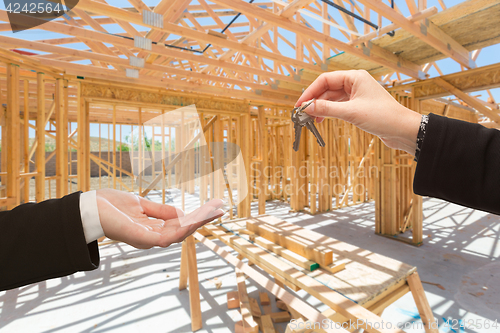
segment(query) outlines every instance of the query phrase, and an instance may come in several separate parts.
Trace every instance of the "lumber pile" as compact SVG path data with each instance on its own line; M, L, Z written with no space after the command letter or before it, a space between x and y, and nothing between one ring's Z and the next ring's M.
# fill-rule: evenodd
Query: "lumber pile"
M209 224L203 227L205 232L215 237L236 252L240 257L253 263L269 274L274 281L246 264L197 232L194 237L237 268L238 290L228 293L228 309L240 308L243 320L235 325L235 332L255 331L256 327L272 332L270 322L288 321L294 319L301 323L313 325L318 322L343 323L356 322L361 318L365 322L382 324L380 316L384 309L401 297L411 291L427 332L438 333L429 326L433 319L431 311L415 267L372 252L268 215L264 215L253 218L235 220L217 225ZM251 278L262 287L275 296L276 307L283 311L275 313L271 311L271 300L267 293L260 293L258 299L249 297L246 291L245 275ZM289 288L294 291L301 289L330 308L320 313L291 292L285 290ZM344 268L333 273L321 266L311 271L303 264L315 260L325 263L331 254L332 265L343 264ZM383 332L370 325L364 329L371 333ZM339 332L335 329L324 328L320 332ZM293 328L288 325L287 332L298 333ZM261 226L266 230L273 230L275 233L261 232ZM289 256L288 260L279 254L285 253ZM252 240L260 240L264 247ZM273 240L283 243L277 245ZM311 251L316 248L320 251ZM289 238L295 241L289 242Z
M245 276L240 270L236 269L237 284L238 290L227 293L227 303L228 309L233 309L240 308L242 320L235 323L235 332L247 333L248 332L258 332L259 330L264 333L274 333L278 332L275 327L274 323L285 323L290 321L292 317L285 303L279 300L276 302L276 306L283 311L273 312L271 303L267 292L259 292L259 300L248 296L245 283Z

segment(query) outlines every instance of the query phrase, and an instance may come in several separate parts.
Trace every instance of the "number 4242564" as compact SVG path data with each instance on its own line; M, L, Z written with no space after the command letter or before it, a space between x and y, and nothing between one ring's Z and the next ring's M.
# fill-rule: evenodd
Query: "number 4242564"
M40 2L26 3L22 5L19 3L9 3L6 9L7 12L12 13L16 13L37 14L57 12L57 13L64 12L64 7L60 3Z

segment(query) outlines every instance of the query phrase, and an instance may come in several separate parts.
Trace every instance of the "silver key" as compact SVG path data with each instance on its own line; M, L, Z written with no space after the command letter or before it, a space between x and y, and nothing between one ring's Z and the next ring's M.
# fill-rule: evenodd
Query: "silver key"
M298 107L293 109L291 118L294 123L295 139L293 146L294 151L298 151L300 143L301 133L302 129L304 126L311 131L311 133L315 136L320 147L324 147L325 143L319 132L314 124L314 118L313 118L303 111L312 103L316 100L314 98L312 101L302 107Z

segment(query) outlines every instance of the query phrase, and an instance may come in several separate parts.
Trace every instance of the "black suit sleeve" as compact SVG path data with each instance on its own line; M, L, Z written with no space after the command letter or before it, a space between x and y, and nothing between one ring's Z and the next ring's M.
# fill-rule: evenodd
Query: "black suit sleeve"
M414 190L416 194L440 198L457 204L500 215L500 131L495 129L488 129L481 125L430 114L429 120L417 165L414 181Z
M31 203L23 204L9 211L0 212L0 290L6 290L52 278L68 275L76 272L96 269L99 264L99 254L97 240L87 245L85 238L80 215L79 200L81 192L77 192L58 199L53 199L37 203Z

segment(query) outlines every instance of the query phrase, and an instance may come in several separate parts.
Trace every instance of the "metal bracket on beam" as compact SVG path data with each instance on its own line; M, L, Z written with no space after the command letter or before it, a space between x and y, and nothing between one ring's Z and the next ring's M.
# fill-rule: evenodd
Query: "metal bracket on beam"
M367 46L362 45L362 49L364 54L368 56L370 56L370 52L371 52L370 48L366 47Z
M420 23L420 30L423 35L427 36L427 30L429 25L429 21L427 18Z
M128 77L135 78L139 78L139 71L136 69L134 69L126 68L126 76Z
M144 37L139 36L135 36L134 39L134 47L140 48L142 49L151 51L152 49L152 40Z
M139 58L134 56L130 56L129 61L130 61L129 63L130 65L135 67L144 68L145 63L145 59L143 58Z
M144 25L145 24L156 27L161 28L163 28L163 15L149 11L144 9L142 15Z
M472 69L477 67L477 65L475 61L471 58L469 58L469 67Z

